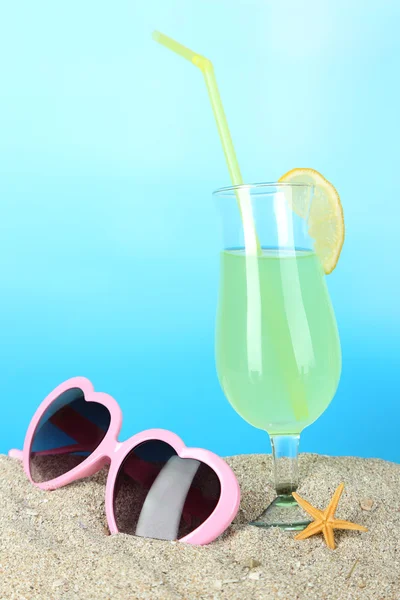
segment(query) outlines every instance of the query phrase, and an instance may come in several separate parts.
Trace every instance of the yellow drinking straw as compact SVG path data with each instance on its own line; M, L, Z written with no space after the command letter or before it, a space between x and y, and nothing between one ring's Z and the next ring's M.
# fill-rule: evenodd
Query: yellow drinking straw
M250 195L248 190L244 187L235 191L243 225L245 249L247 258L246 269L247 303L248 302L247 318L248 360L249 371L261 375L263 371L262 344L262 315L259 272L259 263L253 257L260 257L262 253L255 226ZM153 39L184 58L199 68L203 74L207 87L233 186L242 186L243 181L216 81L212 62L203 56L194 52L163 33L157 31L153 33ZM289 390L294 414L297 421L305 420L308 414L304 389L297 395ZM288 357L282 357L281 365L286 363Z
M186 59L199 68L203 74L206 84L218 129L232 183L235 186L242 185L243 181L233 144L228 124L219 92L214 72L213 66L211 61L203 56L194 52L161 32L155 31L153 34L153 39ZM250 195L246 189L236 191L240 211L243 224L246 253L254 255L261 255L261 250L255 227Z

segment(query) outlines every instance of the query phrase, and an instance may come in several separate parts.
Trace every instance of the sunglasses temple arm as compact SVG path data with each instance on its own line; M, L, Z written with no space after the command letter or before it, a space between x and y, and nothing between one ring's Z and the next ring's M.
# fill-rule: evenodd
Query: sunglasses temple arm
M90 445L74 444L72 445L66 446L58 448L50 449L34 452L32 452L32 456L52 456L68 454L79 452L89 452L89 453L93 452L93 447Z
M93 448L91 446L79 445L71 445L68 446L36 452L32 452L32 456L48 456L68 454L75 452L92 452ZM18 449L11 449L8 454L9 457L23 461L23 452Z
M16 459L22 462L23 458L23 454L22 450L16 449L10 449L8 453L8 457Z
M178 533L180 520L186 498L194 477L200 466L200 462L193 459L181 459L177 456L173 456L161 470L147 495L140 513L136 529L136 535L143 537L150 537L167 540L176 540Z

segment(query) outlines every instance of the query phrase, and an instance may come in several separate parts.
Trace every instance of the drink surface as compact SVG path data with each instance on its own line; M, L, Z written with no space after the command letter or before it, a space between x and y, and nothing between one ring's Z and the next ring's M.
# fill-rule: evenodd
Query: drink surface
M216 336L216 363L220 383L231 405L247 422L272 434L295 434L318 418L333 398L339 381L341 369L341 352L336 322L329 296L322 267L317 256L312 251L264 250L260 257L246 257L243 250L226 250L221 253L221 274Z

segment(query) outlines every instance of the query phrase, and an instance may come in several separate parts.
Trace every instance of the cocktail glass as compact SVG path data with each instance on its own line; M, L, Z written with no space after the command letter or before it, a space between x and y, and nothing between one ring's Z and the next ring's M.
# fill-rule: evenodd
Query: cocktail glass
M298 448L301 431L316 420L326 409L336 392L341 372L341 349L336 322L320 260L314 250L314 242L308 229L307 217L314 195L314 186L303 184L262 183L253 185L241 185L217 190L214 194L222 216L224 244L221 254L221 272L216 334L216 364L220 384L232 407L250 424L269 433L272 447L276 499L253 524L262 527L279 526L285 529L301 530L309 523L291 495L298 485ZM246 253L243 224L237 203L238 196L245 198L251 208L261 250L256 254Z

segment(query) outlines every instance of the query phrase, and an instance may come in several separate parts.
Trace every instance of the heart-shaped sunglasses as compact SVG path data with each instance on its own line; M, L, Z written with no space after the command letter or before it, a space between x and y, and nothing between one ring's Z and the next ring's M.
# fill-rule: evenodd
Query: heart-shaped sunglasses
M122 412L116 400L107 394L95 391L90 381L85 378L77 377L62 383L45 398L34 415L27 430L23 450L10 450L9 455L23 461L24 470L32 483L43 490L53 490L96 473L106 464L110 464L105 497L107 520L111 534L124 533L201 545L211 542L227 528L237 514L240 500L239 485L233 472L223 459L204 449L186 447L178 436L166 430L154 429L138 433L122 443L117 440L122 424Z

